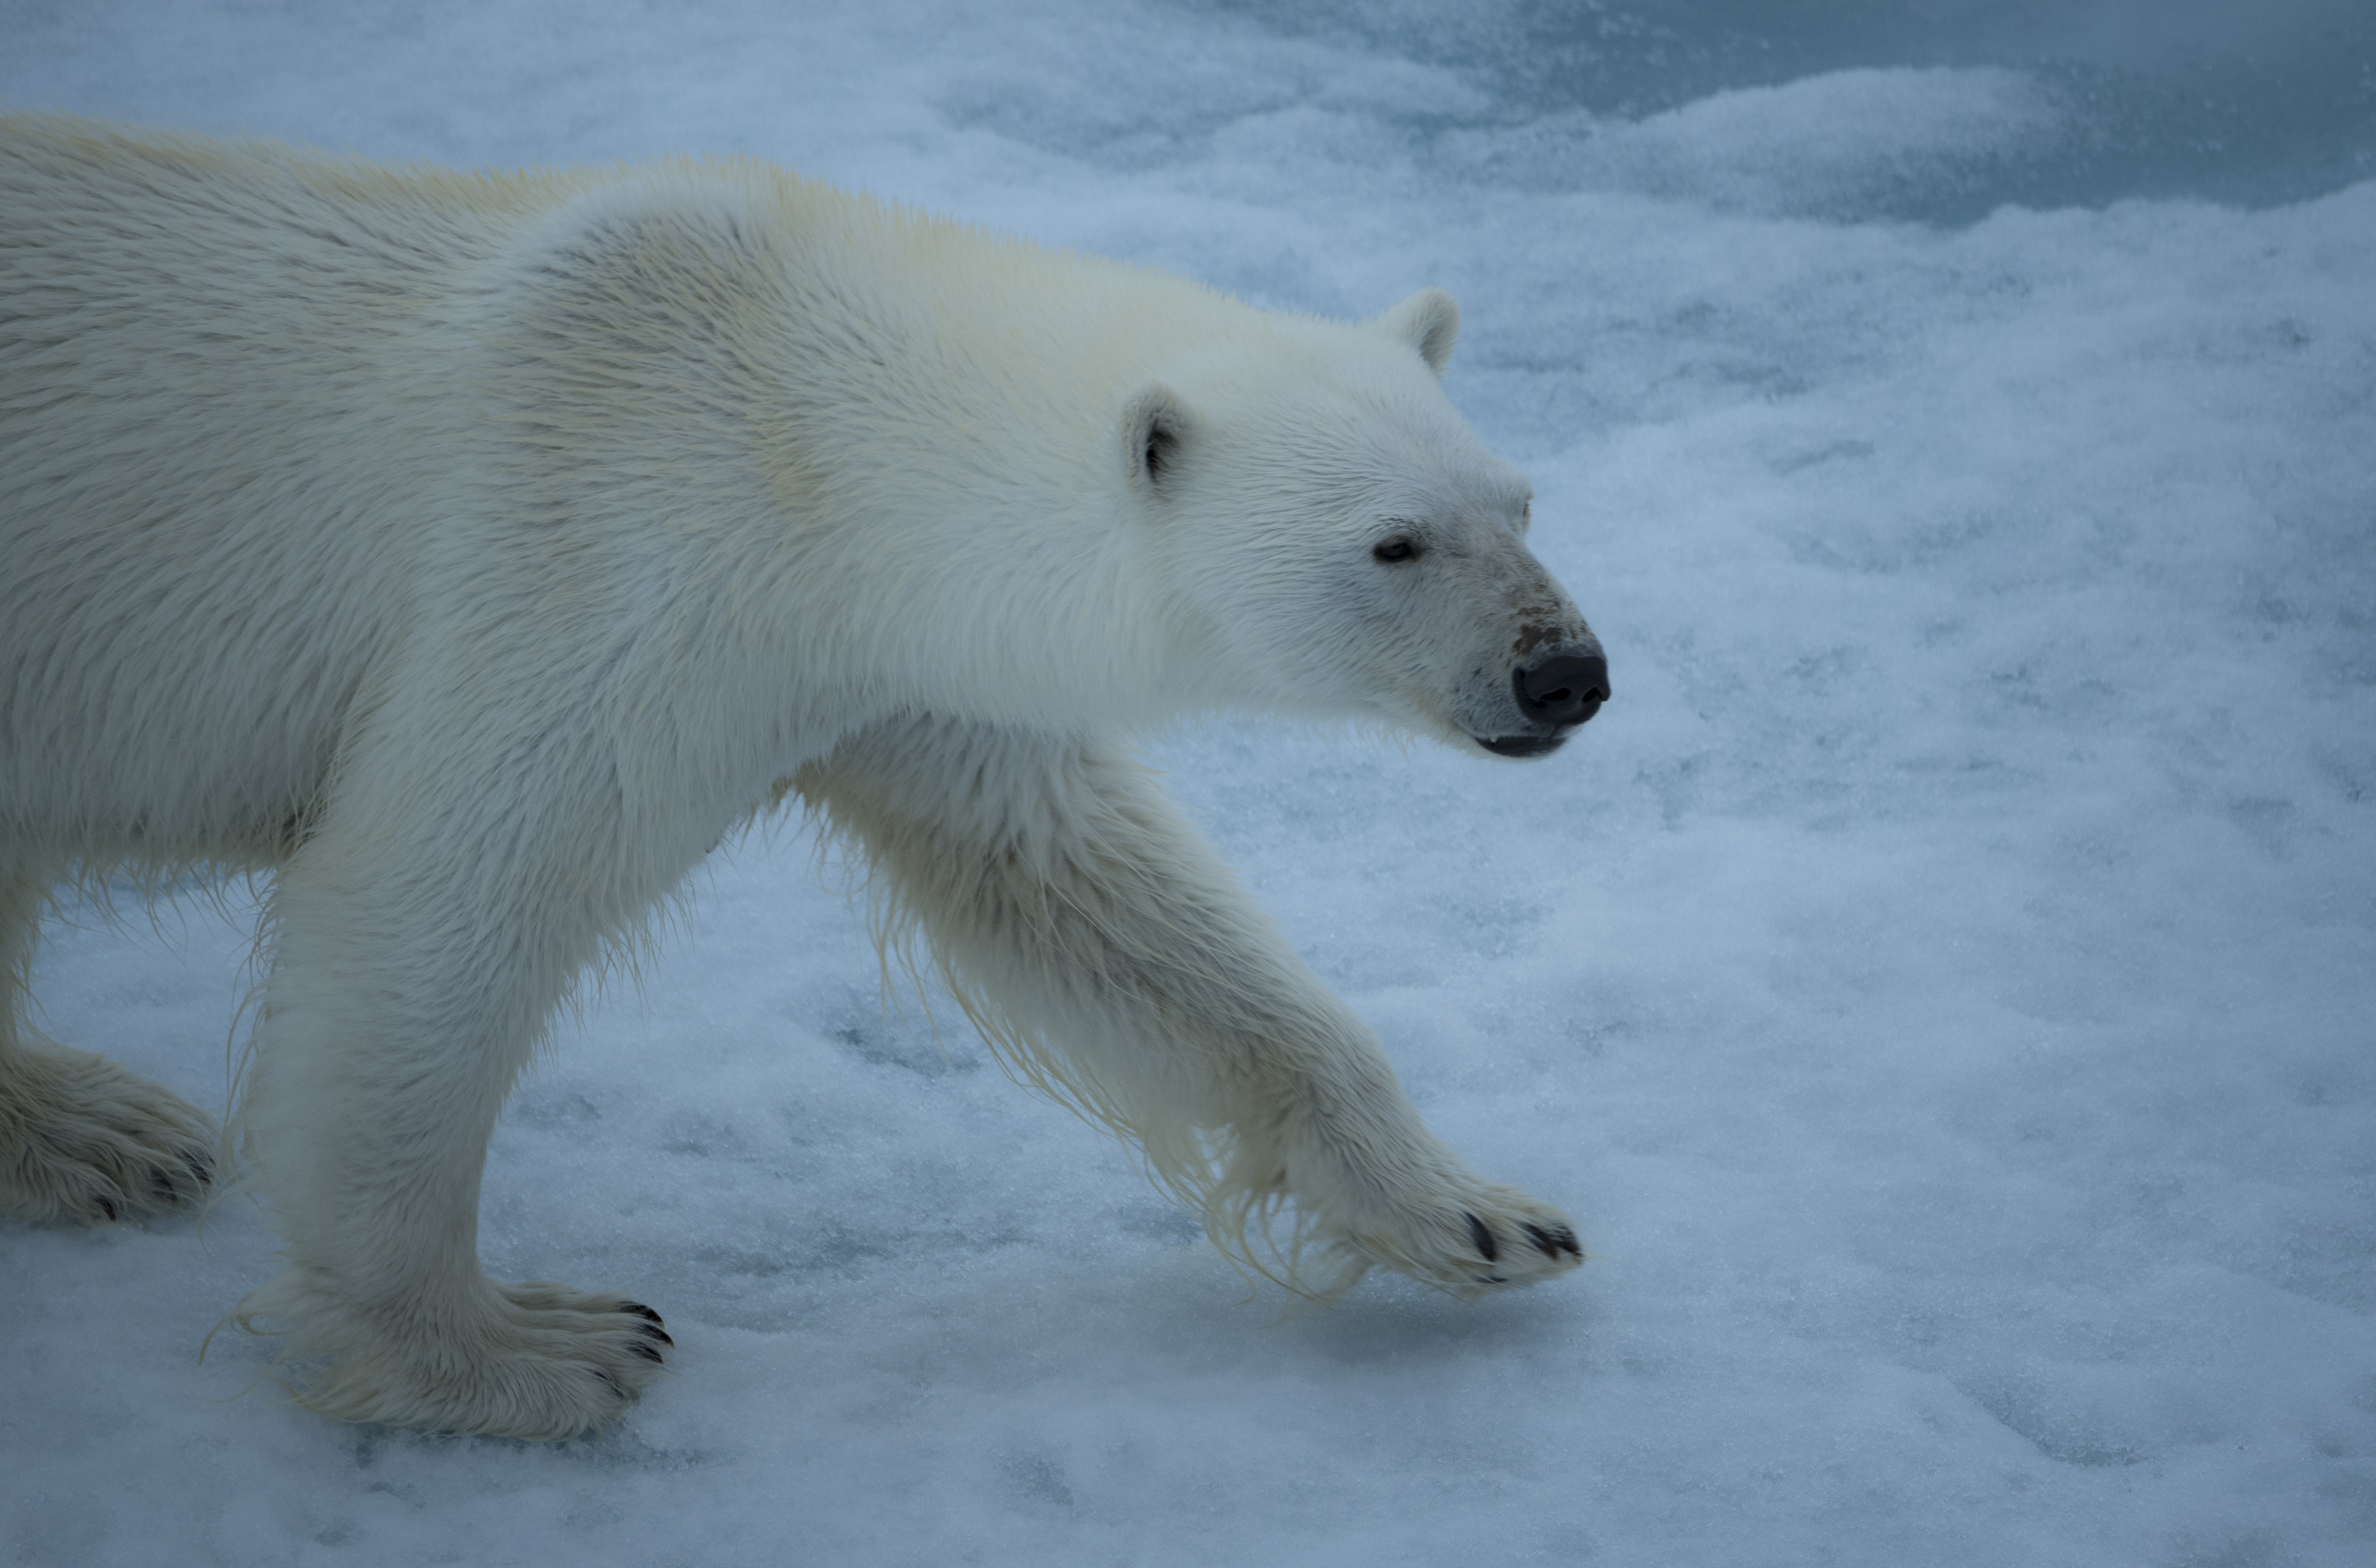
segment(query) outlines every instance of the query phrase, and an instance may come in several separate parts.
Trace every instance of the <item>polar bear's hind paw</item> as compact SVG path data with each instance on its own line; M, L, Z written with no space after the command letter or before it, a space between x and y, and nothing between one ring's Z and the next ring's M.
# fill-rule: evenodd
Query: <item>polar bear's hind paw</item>
M62 1219L89 1225L113 1224L144 1213L196 1208L213 1181L216 1133L210 1119L172 1091L90 1053L59 1048L12 1055L8 1081L0 1087L0 1210L39 1222Z
M536 1441L563 1441L590 1432L621 1417L659 1375L673 1340L652 1308L613 1294L581 1292L552 1283L478 1283L473 1309L440 1323L390 1321L384 1313L355 1313L306 1291L302 1280L285 1277L247 1299L236 1322L268 1319L291 1330L281 1373L303 1406L340 1419Z

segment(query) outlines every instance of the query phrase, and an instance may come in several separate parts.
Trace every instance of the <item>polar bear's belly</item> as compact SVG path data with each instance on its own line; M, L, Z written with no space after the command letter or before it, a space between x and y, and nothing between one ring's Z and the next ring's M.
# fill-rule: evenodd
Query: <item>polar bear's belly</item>
M329 616L301 612L309 583L256 581L269 563L222 549L162 580L109 574L96 592L53 559L16 575L0 600L0 841L71 847L76 858L95 865L125 861L262 866L281 860L307 827L366 668L372 618L344 595L326 594ZM118 542L120 554L139 551L138 533ZM90 552L97 542L87 530L72 540Z
M386 517L402 486L393 474L353 479L351 416L331 408L256 430L279 412L232 356L206 389L170 400L68 394L32 418L9 421L0 450L0 840L68 847L85 862L267 864L280 858L301 832L370 665L408 612L406 539Z

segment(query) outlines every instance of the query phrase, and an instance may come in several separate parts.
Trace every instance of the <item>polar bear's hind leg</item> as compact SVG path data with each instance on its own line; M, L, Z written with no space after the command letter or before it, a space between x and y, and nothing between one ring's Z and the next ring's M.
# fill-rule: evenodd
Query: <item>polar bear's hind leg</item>
M95 1054L60 1048L36 1035L26 1023L27 990L43 890L38 877L20 869L0 870L0 1213L37 1221L114 1222L148 1211L192 1207L204 1196L212 1176L217 1134L209 1118L172 1092Z

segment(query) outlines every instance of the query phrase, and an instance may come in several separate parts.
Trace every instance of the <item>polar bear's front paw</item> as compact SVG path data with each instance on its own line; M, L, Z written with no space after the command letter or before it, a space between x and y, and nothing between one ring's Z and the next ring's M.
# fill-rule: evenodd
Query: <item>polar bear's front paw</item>
M93 1225L113 1223L147 1211L190 1207L203 1196L212 1178L216 1135L211 1120L172 1092L90 1052L53 1048L9 1053L0 1092L0 1210L38 1221L66 1219Z
M579 1292L552 1283L488 1284L471 1332L432 1334L417 1320L355 1344L354 1324L307 1323L267 1292L251 1301L242 1317L257 1313L300 1318L291 1352L328 1362L320 1375L296 1388L302 1404L347 1420L539 1441L559 1441L587 1433L620 1416L656 1377L673 1341L652 1308L613 1294Z
M1516 1228L1527 1242L1551 1265L1546 1270L1521 1251L1519 1259L1505 1263L1502 1256L1502 1244L1491 1228L1474 1212L1462 1211L1472 1246L1488 1264L1489 1272L1476 1279L1479 1283L1493 1285L1515 1282L1512 1271L1525 1264L1535 1277L1562 1269L1581 1262L1584 1254L1570 1223L1546 1215L1543 1220L1519 1219Z
M1463 1296L1528 1285L1576 1267L1585 1255L1568 1217L1511 1188L1479 1183L1459 1188L1372 1223L1349 1229L1343 1241L1364 1260Z

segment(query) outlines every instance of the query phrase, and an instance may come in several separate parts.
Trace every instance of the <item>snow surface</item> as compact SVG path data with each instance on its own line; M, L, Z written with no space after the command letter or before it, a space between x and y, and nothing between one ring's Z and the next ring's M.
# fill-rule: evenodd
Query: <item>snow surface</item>
M2363 1564L2376 1556L2376 28L2358 5L1393 4L458 3L342 7L112 3L0 6L0 100L469 164L739 150L993 226L1186 271L1269 305L1359 315L1440 282L1467 307L1452 395L1538 483L1537 540L1610 647L1616 700L1556 759L1519 766L1335 734L1218 725L1157 738L1174 787L1328 980L1376 1024L1432 1123L1483 1170L1571 1207L1593 1257L1578 1277L1473 1306L1384 1279L1323 1311L1248 1290L1099 1134L1006 1083L950 1007L883 1006L875 956L794 822L713 856L659 961L567 1028L494 1140L483 1214L491 1269L629 1291L668 1315L672 1372L615 1431L556 1448L337 1426L257 1384L266 1351L216 1323L269 1264L254 1208L111 1233L0 1226L0 1560L11 1563L870 1563ZM194 895L148 922L55 921L36 975L47 1028L219 1105L250 932L240 888L228 917Z

